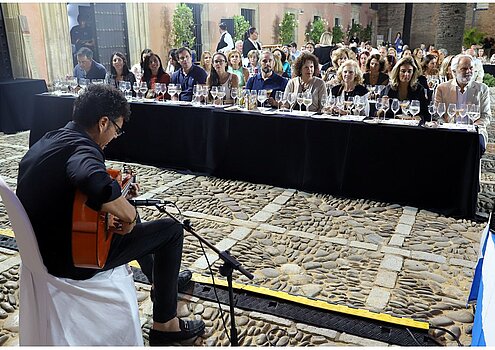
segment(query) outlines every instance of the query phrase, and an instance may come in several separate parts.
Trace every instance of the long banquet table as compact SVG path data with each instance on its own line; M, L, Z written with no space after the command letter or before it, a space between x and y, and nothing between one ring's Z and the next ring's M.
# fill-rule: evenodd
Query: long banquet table
M476 133L459 130L435 129L300 117L262 114L253 112L229 112L218 108L136 103L131 103L132 116L130 122L124 125L125 134L111 143L105 151L109 159L136 162L221 177L354 198L363 198L414 206L458 217L473 217L475 213L479 178L479 141ZM38 95L36 99L36 114L30 136L30 146L47 131L64 126L71 118L73 98Z

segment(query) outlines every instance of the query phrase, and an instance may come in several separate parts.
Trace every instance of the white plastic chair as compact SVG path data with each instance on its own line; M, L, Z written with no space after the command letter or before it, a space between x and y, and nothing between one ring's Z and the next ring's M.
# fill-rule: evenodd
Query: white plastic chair
M100 273L88 280L75 280L56 277L48 273L43 263L31 223L19 199L0 176L0 193L12 225L21 258L20 285L19 345L31 346L36 345L76 345L80 346L101 345L128 345L143 346L143 341L135 288L132 273L127 265Z

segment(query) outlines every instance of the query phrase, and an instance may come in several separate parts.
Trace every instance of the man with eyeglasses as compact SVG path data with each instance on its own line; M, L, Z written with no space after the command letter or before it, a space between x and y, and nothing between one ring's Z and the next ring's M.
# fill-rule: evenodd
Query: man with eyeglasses
M171 343L197 337L204 332L205 324L200 320L182 320L177 317L177 294L183 244L183 227L171 219L163 219L140 223L137 209L122 195L120 185L107 172L103 150L109 143L123 133L122 129L124 122L130 119L130 107L122 93L114 87L107 85L91 85L74 101L73 118L65 127L49 132L30 148L19 164L17 194L28 215L34 230L43 262L48 272L54 276L79 280L87 280L97 275L101 278L108 278L110 270L136 260L141 264L143 257L153 256L153 323L149 339L150 345L167 345ZM86 205L93 210L112 214L114 221L109 223L114 234L111 243L107 261L102 269L82 268L74 266L71 243L73 206L76 189L87 196ZM105 340L105 324L101 324L101 334L96 334L84 344L107 345L114 345ZM64 325L71 328L84 325ZM108 315L108 322L112 322L112 315ZM132 194L138 194L135 186Z
M182 92L179 97L179 100L184 101L192 101L193 93L193 89L194 85L199 84L205 84L207 76L206 71L202 67L193 64L190 50L186 47L182 47L177 50L177 54L179 63L181 68L173 73L171 79L171 83L176 84L180 84Z
M82 47L76 54L78 64L74 67L73 74L78 80L82 78L85 79L104 79L107 73L105 67L93 59L93 51L86 47Z
M255 91L264 90L271 91L268 101L271 106L277 106L277 104L273 97L275 96L276 91L280 91L284 92L288 81L287 79L277 74L273 70L274 62L273 53L267 50L262 52L260 59L261 72L249 78L246 84L246 89L251 90L257 90Z
M455 104L458 108L462 105L474 104L479 106L479 116L474 122L478 129L479 134L481 155L485 152L488 137L487 128L490 122L491 114L489 89L486 84L474 81L473 76L474 65L473 58L469 55L459 54L452 59L451 68L454 78L439 85L436 90L435 99L435 103L445 103L446 108L450 104ZM446 122L453 122L446 112L443 117Z

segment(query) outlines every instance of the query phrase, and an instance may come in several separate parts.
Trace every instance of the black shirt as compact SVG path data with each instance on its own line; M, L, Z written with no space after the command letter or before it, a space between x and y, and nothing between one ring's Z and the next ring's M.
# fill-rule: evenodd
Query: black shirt
M76 279L86 279L95 275L99 270L74 267L72 257L72 209L76 189L80 189L88 198L87 205L95 210L99 210L102 204L113 200L121 196L120 184L110 178L106 171L103 152L82 128L73 122L70 122L63 128L49 132L30 148L19 164L17 194L29 217L33 227L44 264L51 275Z
M75 45L75 52L76 52L82 47L87 47L94 50L93 46L91 46L87 45L87 42L93 40L93 32L91 28L87 26L83 28L79 25L75 25L70 31L71 43Z

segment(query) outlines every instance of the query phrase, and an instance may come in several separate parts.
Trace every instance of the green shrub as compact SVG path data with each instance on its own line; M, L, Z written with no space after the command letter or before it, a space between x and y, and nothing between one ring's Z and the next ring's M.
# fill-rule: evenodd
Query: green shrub
M328 26L328 24L326 20L319 18L318 18L312 22L310 28L309 32L305 34L308 38L310 42L311 41L316 44L318 44L321 36L323 32L325 32Z
M485 73L483 79L483 83L484 83L489 87L495 87L495 77L492 75L488 73Z
M464 46L467 48L471 47L471 45L479 45L483 43L484 38L485 34L474 27L475 28L470 28L465 30L464 32L463 41Z
M280 43L285 44L289 44L294 41L295 35L295 29L297 26L297 21L294 14L292 13L286 12L280 24Z
M248 21L241 15L235 15L233 16L234 24L234 33L233 37L234 37L233 41L244 40L244 35L246 31L250 28L250 25Z
M173 14L173 23L174 43L175 47L181 47L186 40L189 44L189 47L194 47L195 37L193 33L193 29L194 23L192 10L185 4L181 3L182 4L178 4Z

